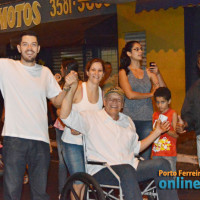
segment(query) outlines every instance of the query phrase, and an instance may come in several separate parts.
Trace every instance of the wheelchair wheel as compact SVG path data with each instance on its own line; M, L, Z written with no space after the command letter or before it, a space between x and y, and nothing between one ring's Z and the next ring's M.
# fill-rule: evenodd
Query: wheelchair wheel
M73 187L73 185L75 182L76 181L81 181L85 187L84 200L87 200L87 193L89 190L89 194L92 199L99 200L105 200L105 195L104 197L103 191L96 180L90 175L86 173L80 172L74 174L68 178L66 183L61 194L61 196L60 200L70 200L72 195L74 199L79 200L80 200Z

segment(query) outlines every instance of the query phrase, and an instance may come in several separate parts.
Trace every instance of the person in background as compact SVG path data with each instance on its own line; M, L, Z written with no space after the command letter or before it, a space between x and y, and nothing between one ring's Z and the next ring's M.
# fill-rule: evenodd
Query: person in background
M97 110L101 109L103 105L101 88L99 86L100 82L102 79L105 71L103 59L95 58L91 60L86 64L86 74L88 78L87 82L79 82L78 89L77 87L76 93L73 99L72 109L77 111L92 110ZM62 136L63 144L63 153L64 159L67 165L70 175L72 175L77 172L85 172L84 154L83 149L82 136L81 134L77 136L71 133L75 131L65 126L64 132ZM77 182L74 186L80 198L81 197L81 193L83 186L82 182Z
M65 184L67 179L67 166L65 162L64 163L63 153L62 151L63 147L62 143L63 143L61 139L65 126L61 120L59 119L61 118L57 118L54 125L56 133L56 138L57 146L59 161L58 183L58 187L59 195L60 195ZM78 62L73 58L65 58L62 60L61 67L60 71L61 75L59 78L57 73L57 79L62 89L66 81L64 79L67 74L71 71L74 70L72 71L78 72ZM57 114L59 117L60 110L61 109L57 109Z
M169 106L171 102L171 93L169 89L165 87L160 87L155 91L154 96L154 97L158 111L153 113L153 123L156 127L156 123L158 119L162 120L163 121L169 121L170 125L170 130L163 134L158 138L154 141L152 148L152 158L154 159L163 158L169 161L171 166L172 171L176 171L176 163L177 157L176 144L178 136L176 132L177 117L177 113L172 109Z
M112 70L112 66L110 62L105 62L105 72L104 76L101 81L100 83L100 87L103 87L104 86L106 82L109 78L111 76Z
M124 97L123 91L118 87L108 89L105 93L103 101L104 103L104 109L78 112L71 109L72 105L72 101L78 84L76 73L71 72L67 78L68 83L71 87L62 103L60 117L66 125L84 134L86 143L87 155L88 159L104 162L111 166L115 173L119 176L123 194L123 200L143 200L142 195L138 183L153 178L155 181L157 191L159 199L164 200L177 200L178 196L176 190L172 189L159 189L159 183L161 180L167 182L172 180L172 177L168 176L159 176L158 174L159 170L170 171L170 166L168 161L164 159L150 160L139 161L135 156L146 148L161 134L169 130L170 123L166 121L162 123L159 119L155 130L143 140L139 141L134 124L130 117L120 112L123 107ZM118 182L109 169L104 166L88 165L88 173L94 177L100 184L113 185L117 185Z
M186 94L186 95L182 108L181 112L181 116L182 117L178 116L178 121L176 129L178 133L182 134L183 133L187 131L185 130L189 131L194 130L196 134L197 148L197 153L199 165L200 168L200 79L198 79L191 87ZM197 54L197 65L200 71L200 50Z
M18 51L21 55L21 59L17 61L10 59L0 59L0 88L4 99L5 113L4 127L2 132L3 138L3 151L4 173L3 177L4 195L4 200L20 200L25 170L27 163L28 165L28 169L30 185L30 195L32 200L48 200L49 197L46 191L48 170L50 162L50 154L47 115L47 97L52 102L54 106L59 107L67 91L62 91L59 86L50 70L47 67L36 64L36 57L40 50L40 47L38 37L36 33L31 31L21 33L17 47ZM68 88L68 84L65 84L64 88Z
M100 86L102 89L104 91L109 88L112 87L117 87L118 85L118 74L115 74L111 75L112 73L112 66L110 62L105 62L105 73L103 78L100 83Z
M141 141L149 135L152 129L152 116L153 112L152 99L154 92L158 87L162 86L162 87L166 86L155 62L150 68L148 68L141 66L142 57L143 55L143 51L142 47L140 43L136 41L131 41L126 43L125 47L122 50L120 61L119 81L120 87L125 91L125 102L123 112L127 115L131 117L135 124L137 132ZM151 146L145 150L141 155L145 159L150 159L151 153Z

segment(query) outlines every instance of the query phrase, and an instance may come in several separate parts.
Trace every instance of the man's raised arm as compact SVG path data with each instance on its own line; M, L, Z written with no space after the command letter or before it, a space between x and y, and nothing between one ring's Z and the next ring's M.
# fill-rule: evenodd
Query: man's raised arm
M65 80L68 84L70 87L70 88L63 100L61 107L60 114L60 118L62 119L66 119L69 115L71 111L72 107L73 99L75 93L78 85L78 77L76 72L73 71L71 72L66 76Z

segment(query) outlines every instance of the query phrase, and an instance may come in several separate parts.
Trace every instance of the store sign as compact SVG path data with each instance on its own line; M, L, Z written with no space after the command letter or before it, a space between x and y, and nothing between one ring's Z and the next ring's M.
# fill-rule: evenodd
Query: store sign
M135 0L91 0L94 2L101 3L105 3L116 4L127 3L137 1Z
M107 14L116 13L116 6L105 3L95 3L90 0L47 0L49 1L40 0L34 1L32 0L27 1L20 1L9 3L0 4L0 32L7 32L27 29L34 26L38 25L42 23L52 22L70 19L73 19L98 15L102 15Z

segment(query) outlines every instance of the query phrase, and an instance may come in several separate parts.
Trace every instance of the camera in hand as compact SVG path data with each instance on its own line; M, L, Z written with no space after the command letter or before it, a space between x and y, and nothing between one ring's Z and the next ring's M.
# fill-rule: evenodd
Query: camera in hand
M155 62L150 62L149 65L150 67L154 67L155 66Z

